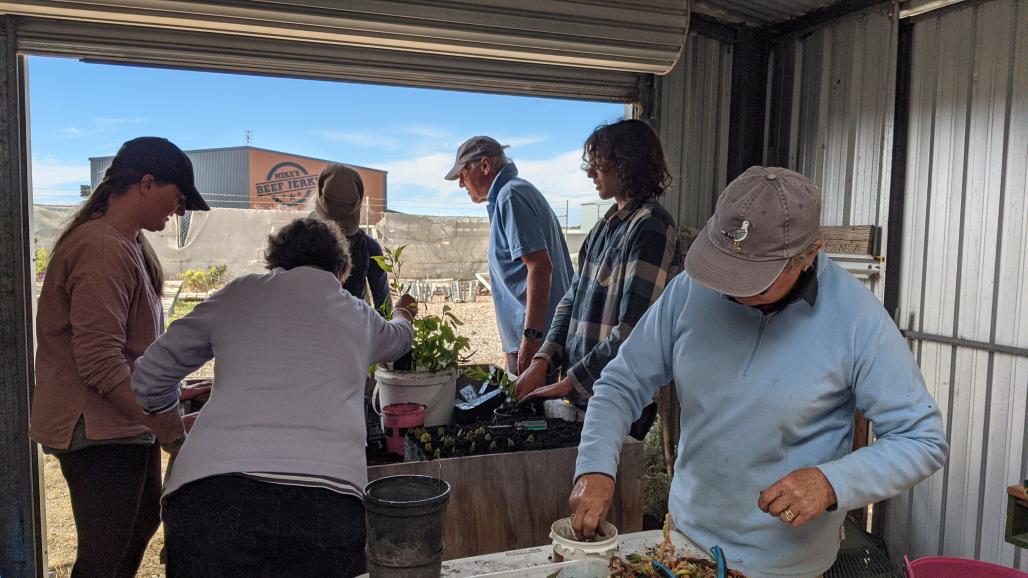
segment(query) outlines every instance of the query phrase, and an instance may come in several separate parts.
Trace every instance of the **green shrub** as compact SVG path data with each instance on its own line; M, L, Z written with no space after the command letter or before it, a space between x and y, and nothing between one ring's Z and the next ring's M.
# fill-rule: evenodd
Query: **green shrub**
M37 247L35 251L35 269L37 278L42 278L45 274L51 259L51 253L49 249L45 247Z
M667 510L671 481L667 473L666 464L663 451L663 442L661 421L659 416L645 437L644 444L643 507L643 512L663 521Z
M196 292L201 292L207 294L221 288L225 283L225 279L227 270L227 266L223 264L221 265L211 265L207 270L199 269L189 269L180 274L180 279L184 282L187 287Z

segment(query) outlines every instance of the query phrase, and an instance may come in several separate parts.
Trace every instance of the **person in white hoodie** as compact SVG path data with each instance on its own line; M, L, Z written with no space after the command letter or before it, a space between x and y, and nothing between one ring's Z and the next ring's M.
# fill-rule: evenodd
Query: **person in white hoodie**
M366 434L363 400L366 370L375 363L395 360L411 349L416 302L408 294L399 299L390 321L341 287L351 267L347 244L335 224L300 218L271 237L265 256L269 273L238 277L177 322L136 361L132 387L162 447L177 457L163 494L169 576L271 575L276 576L353 576L364 572L365 527L362 490L367 481L365 453ZM214 357L216 388L186 437L178 407L180 380Z

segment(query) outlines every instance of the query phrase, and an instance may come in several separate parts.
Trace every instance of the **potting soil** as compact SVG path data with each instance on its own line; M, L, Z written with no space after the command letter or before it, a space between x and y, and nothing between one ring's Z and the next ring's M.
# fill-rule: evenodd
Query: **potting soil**
M547 429L542 431L522 431L513 424L494 425L491 421L459 426L455 425L413 429L407 432L404 461L420 461L456 457L571 447L577 447L581 437L582 424L568 422L558 419L546 419Z

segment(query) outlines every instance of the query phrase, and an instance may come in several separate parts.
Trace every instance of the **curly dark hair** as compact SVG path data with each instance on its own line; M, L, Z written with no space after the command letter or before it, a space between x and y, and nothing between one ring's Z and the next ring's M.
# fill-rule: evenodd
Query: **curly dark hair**
M294 221L269 237L268 244L264 257L268 269L281 268L288 270L296 267L307 266L318 268L332 273L344 280L349 275L351 268L351 259L347 242L336 224L309 218L302 218Z
M582 170L598 169L615 173L622 192L627 198L646 197L657 197L663 194L672 182L661 142L652 128L641 120L629 119L597 127L584 143L582 158Z

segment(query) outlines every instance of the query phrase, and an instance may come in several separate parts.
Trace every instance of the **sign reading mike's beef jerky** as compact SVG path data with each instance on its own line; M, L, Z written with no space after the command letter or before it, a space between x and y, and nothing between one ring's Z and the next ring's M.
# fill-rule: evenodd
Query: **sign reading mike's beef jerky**
M281 205L292 207L306 203L317 190L317 174L311 175L305 167L296 162L288 161L277 164L268 171L265 181L255 183L255 192L258 199L265 200L270 199Z

